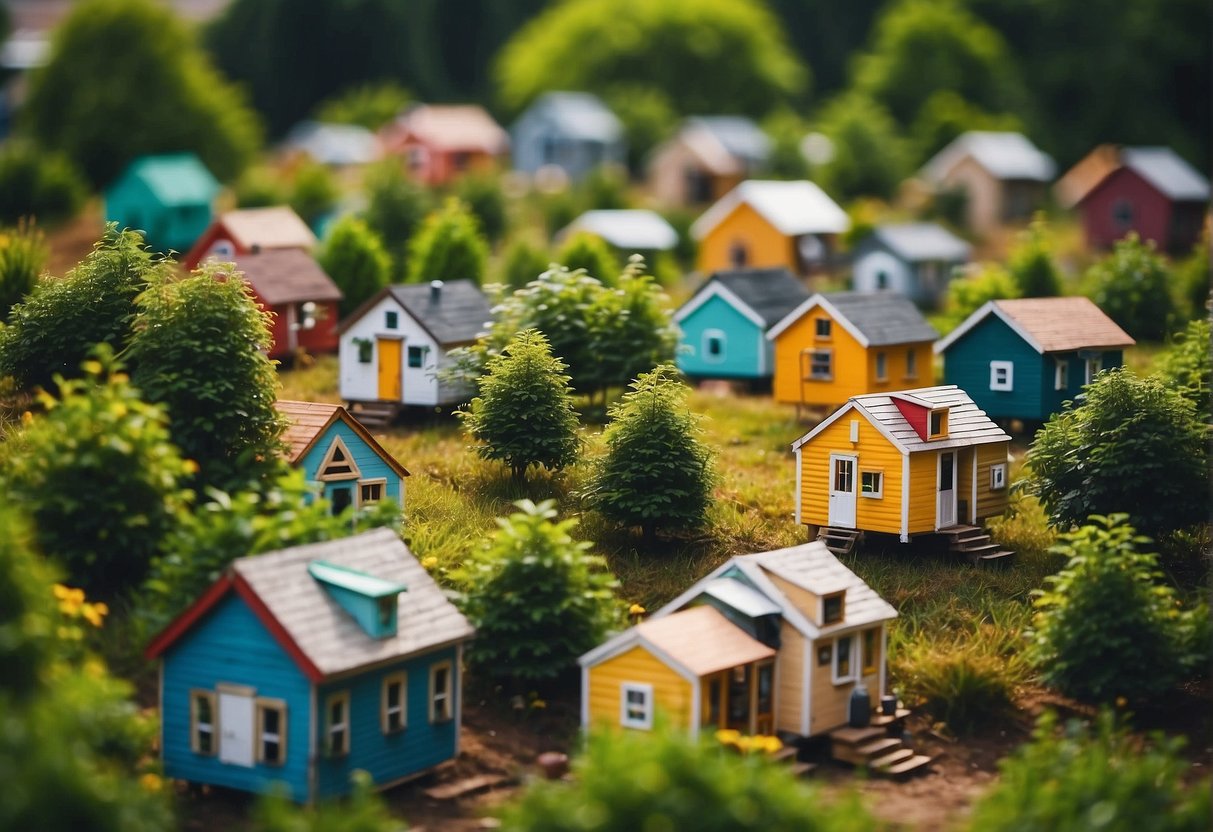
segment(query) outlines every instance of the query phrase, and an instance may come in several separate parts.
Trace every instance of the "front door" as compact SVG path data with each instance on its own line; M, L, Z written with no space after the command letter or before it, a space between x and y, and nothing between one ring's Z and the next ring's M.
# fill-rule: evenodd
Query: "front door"
M726 726L743 734L753 734L751 699L751 665L744 665L730 670L729 675L727 693L727 713Z
M939 454L938 487L938 503L937 528L945 528L956 524L957 504L957 495L955 485L956 475L956 456L954 452L944 452Z
M395 339L377 339L378 353L378 396L379 400L396 401L401 401L402 391L402 341Z
M829 525L846 528L856 528L856 500L855 471L858 457L845 455L831 454L830 458Z
M254 697L248 694L219 691L219 724L221 732L219 750L219 758L222 763L251 767L254 763L254 744L253 740L254 718Z

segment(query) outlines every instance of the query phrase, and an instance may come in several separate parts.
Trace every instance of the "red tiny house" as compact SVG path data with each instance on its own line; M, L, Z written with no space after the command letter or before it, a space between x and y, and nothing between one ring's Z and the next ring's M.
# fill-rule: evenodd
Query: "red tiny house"
M337 352L339 340L337 329L341 292L310 254L298 249L279 249L239 255L234 258L237 269L242 273L260 307L272 313L270 358L281 358L290 356L300 349L312 354Z
M279 206L270 208L243 209L226 212L218 217L198 239L190 250L180 261L185 270L193 270L206 259L231 261L238 255L274 249L296 249L311 251L317 244L317 239L305 222L288 206Z

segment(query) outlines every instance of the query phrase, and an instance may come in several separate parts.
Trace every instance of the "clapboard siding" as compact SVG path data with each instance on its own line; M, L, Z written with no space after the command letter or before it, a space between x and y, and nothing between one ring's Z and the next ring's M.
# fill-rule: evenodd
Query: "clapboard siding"
M776 731L786 731L799 734L803 731L803 695L807 679L804 659L806 638L785 620L781 622L779 648L776 673L778 678L775 718Z
M687 375L708 378L758 378L771 376L771 360L767 354L771 349L762 329L738 311L720 296L714 296L681 321L680 326L682 333L677 358L678 367ZM706 355L704 334L713 328L724 333L725 347L721 360L714 360Z
M830 453L855 454L858 458L856 477L856 527L879 532L898 533L901 527L902 455L866 418L855 411L843 416L803 447L801 454L802 522L813 525L829 525L829 492L831 484ZM883 476L883 496L877 499L860 495L862 471L881 471ZM858 422L859 442L850 442L851 421Z
M1000 515L1006 510L1008 503L1008 487L996 490L990 488L990 467L995 464L1008 464L1007 481L1009 486L1008 446L1003 443L977 446L977 520Z
M382 457L377 454L358 434L342 421L338 420L331 425L302 460L300 466L310 480L318 480L320 467L336 438L341 438L361 474L356 480L330 481L324 483L324 497L331 499L333 487L344 487L362 480L386 479L385 497L403 506L402 480Z
M954 384L967 392L979 408L994 418L1040 419L1044 410L1041 381L1044 359L1003 321L996 315L989 315L949 347L945 354L945 384ZM1013 365L1013 389L1008 391L990 390L990 361L1011 361ZM1078 367L1078 379L1083 375Z
M777 401L784 403L814 405L838 405L847 401L850 397L871 392L868 355L863 346L822 308L818 305L784 330L775 339L774 395ZM832 376L830 380L804 380L802 352L810 349L829 349L832 354ZM819 318L832 320L830 337L822 339L816 336L816 322ZM929 360L926 367L920 368L920 372L928 372Z
M603 724L618 728L620 724L622 683L640 683L653 685L655 710L669 719L672 725L691 728L693 689L692 684L641 646L636 646L589 669L588 711L591 725Z
M939 452L927 452L910 454L909 518L907 534L918 534L935 530L937 517L938 471Z
M734 259L734 247L739 246L745 250L745 259L741 266L747 268L785 267L794 272L800 271L793 238L782 233L748 203L740 202L734 209L704 236L700 243L697 263L699 271L705 274L738 267Z

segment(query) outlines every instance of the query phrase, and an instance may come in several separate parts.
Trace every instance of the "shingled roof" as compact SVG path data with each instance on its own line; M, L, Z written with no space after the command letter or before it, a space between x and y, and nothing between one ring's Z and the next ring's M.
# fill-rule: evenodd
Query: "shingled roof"
M765 331L806 300L811 295L801 281L785 267L761 269L724 270L714 273L673 316L675 321L682 321L713 296L721 296Z
M782 234L792 236L814 233L842 233L850 229L850 217L818 185L809 181L784 181L748 180L738 185L713 205L691 225L692 237L701 239L722 222L741 204L747 204Z
M908 298L894 293L835 292L815 294L777 323L767 334L768 339L773 339L814 308L820 306L864 347L883 346L934 341L939 334L926 320L918 309Z
M492 311L487 299L477 284L472 280L461 279L446 281L434 281L428 284L391 285L387 290L406 311L441 345L454 345L473 342L492 319Z
M970 257L971 246L939 224L933 223L902 223L877 226L872 233L872 238L904 261L911 263L929 261L965 261Z
M279 400L275 404L276 409L287 421L287 426L282 436L287 461L294 465L309 452L319 437L336 421L343 421L402 477L410 476L409 472L388 452L378 442L362 424L340 404Z
M243 273L245 279L265 302L272 306L310 301L317 302L338 301L343 297L342 293L312 255L300 248L270 248L254 253L237 254L233 258L239 271Z
M1038 353L1067 352L1083 349L1106 349L1133 346L1136 342L1092 301L1085 296L996 300L988 302L973 313L935 346L935 353L943 352L991 314L1002 320Z
M317 239L305 222L288 206L232 210L222 214L219 221L240 247L251 250L256 247L264 250L276 248L295 248L312 249L317 243Z

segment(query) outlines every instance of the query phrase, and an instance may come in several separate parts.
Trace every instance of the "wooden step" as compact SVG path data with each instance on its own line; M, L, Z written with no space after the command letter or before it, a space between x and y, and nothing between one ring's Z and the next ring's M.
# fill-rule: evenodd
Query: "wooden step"
M802 777L811 774L816 768L816 764L807 762L798 762L793 764L790 770L795 777Z
M858 754L868 759L873 759L902 746L902 739L887 737L863 745L855 749Z
M900 722L910 715L911 711L906 708L897 708L895 714L891 715L887 715L882 713L874 713L871 718L871 725L886 728L889 726Z
M881 727L865 727L857 728L849 726L832 731L829 735L832 742L840 743L854 746L858 746L886 735L885 729Z
M963 544L959 547L953 547L953 551L957 551L971 559L986 554L997 551L1000 547L994 543L987 537L982 541Z
M914 752L910 749L902 746L891 752L878 758L872 759L868 764L871 769L878 771L884 771L903 761L907 760L915 756Z
M800 750L794 746L786 745L775 753L768 755L768 759L774 762L782 762L789 761L794 762Z
M977 560L978 565L989 567L1008 567L1013 563L1016 553L1011 550L1000 550L994 552L981 555Z
M880 771L881 774L894 777L906 777L914 773L923 771L932 761L931 757L923 755L915 755Z

